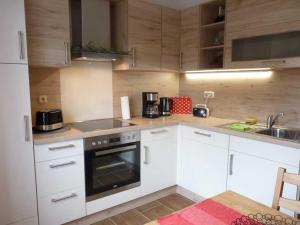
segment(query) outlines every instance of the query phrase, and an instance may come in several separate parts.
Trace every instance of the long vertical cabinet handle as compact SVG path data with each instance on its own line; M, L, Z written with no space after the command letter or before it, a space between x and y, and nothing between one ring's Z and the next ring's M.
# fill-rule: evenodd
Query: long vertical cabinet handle
M230 159L229 164L229 175L233 175L233 166L234 154L230 154L230 158L229 161Z
M31 133L30 126L30 119L28 115L25 115L24 118L25 134L25 140L26 142L30 142L31 138L31 134L29 133Z
M179 60L179 69L182 69L183 68L183 64L182 66L183 62L183 53L184 52L180 51Z
M297 196L296 194L297 198L296 196L297 201L300 201L300 188L298 185L297 190ZM295 215L294 215L296 219L300 220L300 213L295 213ZM300 174L300 160L299 163L299 167L298 174Z
M66 42L67 48L67 58L68 64L71 64L71 51L70 42L68 41Z
M19 56L20 60L24 60L25 59L24 48L23 33L22 31L18 31L18 35L19 47Z
M148 146L144 146L145 153L143 154L145 154L144 157L145 155L144 160L144 164L147 165L149 164L149 147Z
M65 57L65 63L67 66L68 62L68 48L66 40L64 43Z
M131 54L132 60L131 67L134 68L136 67L136 49L135 48L131 48Z

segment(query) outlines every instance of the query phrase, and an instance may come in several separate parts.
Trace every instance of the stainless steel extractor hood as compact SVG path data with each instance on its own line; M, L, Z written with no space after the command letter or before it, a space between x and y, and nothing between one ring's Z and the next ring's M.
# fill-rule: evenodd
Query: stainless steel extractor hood
M97 61L112 61L116 60L120 57L129 54L126 52L118 52L111 49L111 41L110 18L110 2L107 0L70 0L71 17L72 55L72 60Z

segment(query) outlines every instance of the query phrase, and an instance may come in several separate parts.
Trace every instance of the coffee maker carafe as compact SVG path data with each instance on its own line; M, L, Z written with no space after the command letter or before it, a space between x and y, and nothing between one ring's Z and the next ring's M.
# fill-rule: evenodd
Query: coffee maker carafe
M160 116L159 104L158 102L159 98L158 96L158 92L144 92L142 93L143 107L143 111L142 116L148 118L156 118Z

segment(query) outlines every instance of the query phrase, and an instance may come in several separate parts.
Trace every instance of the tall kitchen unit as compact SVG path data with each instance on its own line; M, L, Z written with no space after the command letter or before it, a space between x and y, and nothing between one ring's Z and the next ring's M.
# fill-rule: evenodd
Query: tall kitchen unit
M29 81L27 53L24 0L1 0L0 3L0 87L0 155L0 225L38 225L37 210L36 189L34 167L33 144L32 138Z

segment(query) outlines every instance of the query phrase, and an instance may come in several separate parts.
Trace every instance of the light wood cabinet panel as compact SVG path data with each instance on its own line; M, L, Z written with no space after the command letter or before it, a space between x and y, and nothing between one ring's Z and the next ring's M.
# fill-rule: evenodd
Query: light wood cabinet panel
M282 1L284 0L275 0L271 1L265 0L251 0L247 1L235 0L227 1L226 24L225 58L225 68L240 68L263 67L280 68L295 67L299 66L300 57L284 58L273 58L261 60L256 60L232 61L232 41L237 39L255 37L273 34L277 34L295 31L300 31L300 1L296 0Z
M156 5L150 4L142 1L136 0L128 0L128 43L129 49L135 49L135 60L134 64L135 69L156 70L160 70L161 66L161 7Z
M179 70L180 52L180 24L181 20L180 11L175 10L164 7L162 9L162 69L165 70L175 70L175 71Z
M113 4L112 16L113 48L120 51L129 51L134 50L134 56L130 57L126 57L114 63L114 69L119 70L153 70L153 71L161 69L161 57L162 41L161 32L162 28L161 7L157 5L152 4L137 0L129 0L127 1L121 1Z
M199 6L197 6L182 11L181 14L181 51L182 55L181 62L181 69L185 71L186 70L195 70L199 68L199 53L200 37L200 33L199 29L200 25L200 11Z
M29 65L34 66L57 67L62 67L70 64L70 32L69 9L69 0L25 0L26 10L26 17L28 41L28 49Z
M0 0L0 27L1 31L0 44L0 63L16 63L27 64L26 36L25 17L24 2L19 0Z

